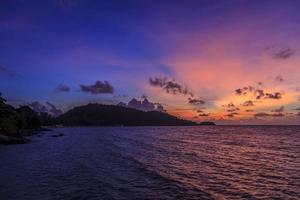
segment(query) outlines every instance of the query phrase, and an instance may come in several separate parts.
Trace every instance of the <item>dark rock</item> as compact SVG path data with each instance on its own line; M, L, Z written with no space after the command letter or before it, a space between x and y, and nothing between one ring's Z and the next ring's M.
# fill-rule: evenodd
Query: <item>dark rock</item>
M15 144L22 144L29 143L30 141L30 140L26 138L21 136L15 137L11 136L3 135L0 134L0 144L6 144L4 145Z
M60 134L52 135L52 137L61 137L65 135L61 133Z

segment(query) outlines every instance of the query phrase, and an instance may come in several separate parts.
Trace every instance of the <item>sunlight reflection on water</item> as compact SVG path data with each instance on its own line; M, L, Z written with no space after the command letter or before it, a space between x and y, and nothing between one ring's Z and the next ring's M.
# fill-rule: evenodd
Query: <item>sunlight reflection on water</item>
M214 127L145 127L69 128L57 129L42 136L33 138L33 142L25 145L1 146L0 151L1 164L0 169L0 199L162 199L259 199L263 198L272 199L299 199L300 193L300 127L291 126L287 127L274 126L270 127L256 126L241 127L233 126L216 126ZM63 133L64 137L54 138L50 136L57 133Z

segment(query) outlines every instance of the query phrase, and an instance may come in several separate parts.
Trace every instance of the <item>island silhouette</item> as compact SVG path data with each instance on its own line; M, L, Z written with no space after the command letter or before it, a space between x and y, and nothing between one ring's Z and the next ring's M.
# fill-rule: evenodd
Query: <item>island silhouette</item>
M54 126L58 127L65 126L186 126L209 125L216 125L212 122L207 121L199 123L182 119L161 111L144 111L133 108L121 106L122 105L108 105L93 103L81 106L75 107L68 111L56 117L54 117L45 112L36 112L28 106L20 106L18 109L6 103L6 100L0 95L0 144L9 144L26 143L30 141L23 137L34 134L42 130L47 130L42 128L44 126Z

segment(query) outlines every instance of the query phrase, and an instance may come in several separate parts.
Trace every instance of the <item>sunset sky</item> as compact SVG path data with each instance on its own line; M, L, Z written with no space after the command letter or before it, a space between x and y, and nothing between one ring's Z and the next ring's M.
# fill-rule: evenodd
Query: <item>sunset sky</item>
M95 102L109 104L126 103L133 98L141 99L145 95L150 101L162 104L169 114L195 121L212 120L219 124L300 124L300 0L248 0L179 0L96 1L90 0L0 0L0 93L14 106L29 104L36 101L44 105L48 102L65 111L75 106Z

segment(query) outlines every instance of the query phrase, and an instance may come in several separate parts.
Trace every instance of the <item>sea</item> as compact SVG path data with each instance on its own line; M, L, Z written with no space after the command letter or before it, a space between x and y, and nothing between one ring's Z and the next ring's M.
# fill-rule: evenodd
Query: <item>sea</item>
M247 199L281 199L285 200L300 199L300 126L195 126L191 127L97 127L57 128L31 137L32 143L26 144L0 146L0 200L7 200L128 200L147 199L151 200L186 199L218 199L222 200Z

